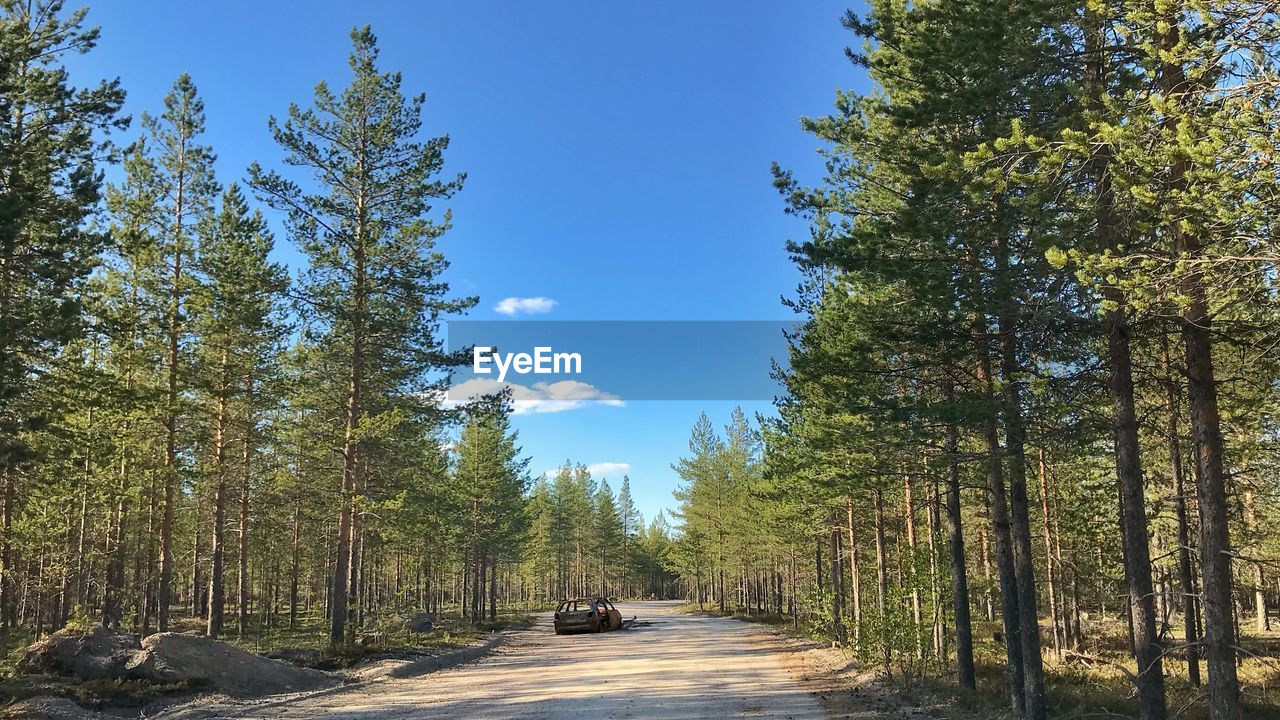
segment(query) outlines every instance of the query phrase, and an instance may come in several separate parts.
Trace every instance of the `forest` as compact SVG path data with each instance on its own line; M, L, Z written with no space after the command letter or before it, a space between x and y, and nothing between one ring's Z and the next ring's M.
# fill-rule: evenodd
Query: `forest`
M120 114L125 90L115 81L75 88L63 64L68 54L91 52L100 33L58 0L0 3L0 312L0 630L9 649L73 623L140 632L196 628L213 637L251 638L280 628L303 629L340 647L412 610L427 610L476 623L508 610L540 608L568 594L663 595L674 593L676 578L664 566L671 531L663 518L641 519L625 476L617 493L578 464L533 478L510 423L506 399L460 405L440 401L449 370L463 360L442 348L441 320L475 306L478 298L453 295L441 276L448 264L439 244L451 221L440 206L461 188L464 176L443 170L448 137L421 139L423 96L402 91L400 74L378 68L376 39L368 27L351 32L350 79L340 90L320 83L310 103L262 121L281 152L249 167L241 181L214 175L215 149L202 143L207 114L193 79L179 74L161 107L134 120ZM276 213L308 265L293 274L274 260L269 213Z
M774 181L790 212L808 221L811 233L788 247L805 280L786 302L799 316L776 414L752 423L740 413L721 433L704 418L692 431L688 456L679 463L683 523L672 553L698 604L715 609L782 616L899 675L946 677L953 686L1005 697L999 712L1018 717L1249 718L1275 706L1267 688L1278 678L1280 391L1276 154L1280 147L1277 5L1270 2L986 2L871 1L868 12L846 14L850 61L874 83L868 92L839 92L832 113L802 121L821 146L825 174L809 179L775 165Z
M279 150L234 177L217 177L197 84L181 73L159 108L128 118L119 80L75 86L65 58L92 51L100 32L60 0L0 0L0 632L6 652L71 624L141 632L184 629L241 642L287 627L342 648L418 609L474 625L578 595L685 599L690 611L741 616L816 637L890 678L938 681L992 717L1268 718L1280 672L1280 348L1280 73L1280 7L1272 0L965 0L872 0L845 15L851 78L870 78L865 91L838 90L831 114L800 120L820 149L821 177L772 167L782 207L810 229L785 245L802 281L783 302L798 322L773 373L785 390L769 413L734 412L724 428L701 416L672 472L680 480L671 517L641 518L626 477L617 489L571 460L547 474L530 471L504 395L463 405L443 401L451 370L468 360L443 346L443 323L478 305L445 282L451 200L466 176L445 164L448 136L423 138L424 99L381 65L371 29L352 30L348 78L298 104L262 109L263 127ZM277 226L306 261L299 269L273 261Z

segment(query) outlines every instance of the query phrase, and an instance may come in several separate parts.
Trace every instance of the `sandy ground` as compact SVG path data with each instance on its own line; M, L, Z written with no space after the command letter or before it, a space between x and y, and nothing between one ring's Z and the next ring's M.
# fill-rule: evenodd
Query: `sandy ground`
M949 692L938 692L931 681L887 681L874 670L861 667L844 652L829 645L793 636L780 629L762 627L763 633L752 639L772 649L792 678L815 697L829 720L932 720L946 718L953 720L989 720L989 715L976 714Z
M630 630L597 635L557 636L551 633L549 616L534 630L518 632L481 661L417 677L391 678L302 696L247 703L229 702L178 709L161 717L209 720L216 718L268 718L322 720L497 720L519 718L529 720L660 720L730 718L827 720L818 702L784 669L776 646L761 641L757 628L735 620L684 615L674 612L674 603L626 603L618 605L625 618L634 615L652 624Z

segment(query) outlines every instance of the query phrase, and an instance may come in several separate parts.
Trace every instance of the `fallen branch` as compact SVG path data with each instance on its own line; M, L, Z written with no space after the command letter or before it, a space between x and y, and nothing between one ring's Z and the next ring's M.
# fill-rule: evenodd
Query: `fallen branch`
M1132 682L1136 682L1137 676L1125 666L1119 663L1075 651L1066 651L1064 654L1064 659L1076 659L1088 666L1097 665L1103 665L1112 667L1120 671Z

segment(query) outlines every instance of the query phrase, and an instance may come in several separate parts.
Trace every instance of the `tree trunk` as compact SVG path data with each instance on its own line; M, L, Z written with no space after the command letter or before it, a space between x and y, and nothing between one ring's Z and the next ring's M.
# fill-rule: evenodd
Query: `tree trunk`
M1046 588L1049 604L1055 656L1061 660L1064 641L1059 607L1057 600L1055 580L1059 580L1055 573L1052 538L1052 525L1049 498L1048 467L1044 449L1039 447L1037 456L1038 462L1038 476L1042 517L1042 533L1044 542L1046 561Z
M1024 717L1026 709L1024 686L1025 682L1021 633L1019 589L1014 564L1010 523L1003 469L1003 453L999 441L996 411L992 395L994 382L991 369L989 341L984 319L980 316L974 316L973 333L977 351L977 377L979 386L990 407L984 414L981 425L981 433L986 446L988 487L988 511L991 523L991 534L999 582L1011 704L1015 717Z
M942 592L940 584L939 561L941 516L940 483L935 474L930 471L927 455L923 464L927 485L927 507L928 553L930 582L932 642L934 656L940 661L945 662L946 649Z
M1165 689L1162 666L1163 651L1156 628L1147 522L1130 351L1130 332L1123 306L1106 314L1115 435L1115 460L1122 501L1125 573L1129 594L1129 606L1133 632L1133 648L1139 671L1136 680L1139 698L1139 715L1144 720L1163 720L1166 716ZM1121 298L1112 298L1113 302L1120 302Z
M223 627L225 600L224 569L224 531L228 485L226 467L226 436L228 369L228 351L224 349L221 356L223 370L219 389L215 422L215 486L213 500L213 523L211 539L211 570L209 590L209 604L207 620L207 635L212 638L220 637Z
M248 608L250 597L250 581L248 573L249 539L249 517L251 484L250 461L250 438L251 428L246 427L242 443L242 472L240 492L238 534L238 577L237 634L243 636L246 631Z
M853 636L853 641L855 648L860 647L861 640L862 616L861 582L858 558L858 548L855 530L853 499L851 495L846 500L848 544L851 593L851 620ZM781 603L779 598L779 612Z
M984 592L983 602L985 613L986 622L993 622L995 618L994 607L995 603L994 592L995 588L991 585L992 577L991 551L989 534L986 527L980 525L978 529L979 539L980 560L984 583L988 589Z
M189 610L190 617L194 619L203 616L203 600L207 599L207 590L202 580L201 546L200 539L203 498L197 485L192 493L194 503L193 512L192 537L192 557L190 594L191 602Z
M877 614L879 619L883 620L887 611L887 598L889 586L886 549L884 502L882 491L877 488L874 492L875 514L875 540L877 583Z
M141 588L139 594L142 607L141 618L141 635L150 634L150 624L154 614L157 596L155 562L157 558L156 517L159 510L159 500L157 496L157 479L153 473L148 488L148 501L146 527L147 561L142 571Z
M1204 617L1203 647L1208 673L1209 720L1241 720L1240 691L1235 652L1236 638L1232 608L1232 552L1224 465L1225 445L1222 436L1212 350L1211 316L1202 268L1198 265L1203 259L1200 240L1174 223L1168 227L1175 251L1189 267L1182 268L1178 280L1180 293L1187 299L1181 317L1181 334L1184 343L1192 437L1197 469L1197 497L1200 516L1200 547ZM1160 89L1166 98L1182 98L1191 91L1181 65L1166 59L1161 61L1158 78ZM1180 19L1157 6L1163 28L1159 41L1160 50L1173 56L1182 41ZM1177 160L1169 169L1169 182L1175 193L1188 191L1188 160ZM1178 133L1176 111L1166 114L1166 132Z
M491 566L489 586L489 618L491 622L496 622L497 618L497 597L498 575L498 563L496 559L492 559Z
M1245 491L1244 498L1244 509L1245 531L1250 540L1252 553L1256 555L1250 562L1253 578L1253 586L1255 621L1255 629L1260 635L1270 631L1270 627L1266 609L1264 586L1265 581L1262 562L1258 556L1262 553L1261 541L1257 536L1259 532L1259 522L1254 491L1250 489Z
M179 394L178 369L181 334L184 217L185 165L181 165L174 179L173 258L168 317L167 340L168 344L166 361L167 379L163 424L165 431L163 466L161 474L163 486L163 498L160 539L159 570L159 584L157 598L157 619L159 631L163 632L168 629L174 567L172 543L177 477L177 421ZM180 163L185 163L186 135L180 131L178 152Z
M883 492L878 486L874 491L874 509L877 586L877 623L882 629L877 638L882 648L881 660L886 671L888 671L891 659L889 642L883 630L886 626L889 584L885 526L885 512Z
M1197 495L1200 514L1200 548L1205 625L1203 642L1209 676L1210 720L1240 720L1239 690L1235 654L1236 637L1232 613L1231 547L1223 461L1224 444L1221 435L1206 302L1201 288L1199 299L1193 302L1183 326L1187 357L1192 430L1200 472L1197 485Z
M293 515L292 558L290 576L289 603L289 629L295 628L298 613L299 601L299 583L301 552L300 540L301 536L301 502L296 502Z
M816 601L818 604L815 610L818 614L823 610L822 590L824 586L824 570L822 553L823 541L822 534L816 538L815 547L815 553L814 557L815 565L817 597Z
M366 606L364 592L365 563L367 559L365 551L366 530L364 522L363 511L356 511L353 516L353 548L348 583L348 596L353 599L348 606L349 620L354 619L354 629L363 629L365 622L365 612ZM349 630L349 635L354 636L354 632Z
M956 669L958 682L963 687L973 691L976 687L976 677L973 653L973 643L963 530L958 449L958 432L954 423L948 423L944 451L947 461L947 514L949 530L949 546L951 558L951 573L956 646Z
M831 566L832 606L833 637L836 641L843 642L845 638L845 633L843 619L843 609L842 605L844 592L843 586L841 552L841 534L838 526L830 529L830 562Z
M1019 610L1020 636L1024 672L1025 716L1028 720L1045 720L1047 712L1038 610L1038 595L1035 577L1033 548L1029 515L1029 498L1026 481L1025 430L1022 408L1022 376L1014 301L1006 291L1001 293L1004 303L999 320L1001 356L1002 393L1009 480L1009 515ZM998 275L1002 277L1009 272L1004 251L1004 242L999 242L997 253Z
M17 624L16 603L17 583L15 579L16 573L15 553L12 546L12 524L14 513L16 474L11 464L6 463L3 468L3 512L0 521L3 531L0 535L0 625L7 629L15 628Z
M76 560L76 565L72 600L86 612L90 609L88 579L92 572L91 566L85 566L88 547L88 497L92 474L94 444L92 438L94 427L94 408L91 404L87 410L86 429L89 436L86 440L82 479L83 485L80 494L80 504L76 544L74 549ZM97 365L97 346L95 341L91 356L91 363ZM64 602L64 615L69 610ZM65 617L61 624L65 625Z
M348 584L351 567L351 553L353 545L353 501L359 486L358 477L360 443L358 437L363 411L361 400L363 392L366 297L366 286L364 248L365 235L362 223L364 214L363 195L357 201L357 220L352 250L354 270L352 295L355 303L350 336L352 342L348 365L348 384L346 400L340 509L338 523L333 593L333 609L330 628L330 643L337 645L345 640L349 607Z
M904 468L902 475L904 494L904 522L907 540L908 558L906 581L910 586L911 597L910 602L915 636L916 656L922 659L924 650L922 634L922 606L919 585L916 575L916 558L917 542L914 512L913 488L910 475Z
M124 614L125 533L125 524L128 517L129 470L127 450L122 449L119 470L119 478L118 495L107 537L108 556L106 560L106 581L103 593L102 625L110 629L118 629ZM125 434L127 438L129 423L125 422Z

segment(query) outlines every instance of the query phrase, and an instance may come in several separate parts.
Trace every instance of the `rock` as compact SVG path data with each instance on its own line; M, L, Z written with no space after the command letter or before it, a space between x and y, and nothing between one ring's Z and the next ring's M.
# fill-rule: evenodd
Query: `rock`
M69 699L44 696L25 699L3 710L2 717L12 720L105 720L107 716L81 707Z
M73 677L83 680L105 679L121 677L127 667L142 650L137 635L113 632L99 625L88 632L69 629L63 629L31 645L26 651L21 663L22 671L29 673L47 673Z
M415 614L410 618L409 625L409 631L416 633L420 633L431 632L434 628L435 617L434 613L428 612L420 612Z
M201 636L172 633L154 634L139 641L138 636L112 632L100 626L90 631L62 630L30 646L25 653L21 665L23 672L53 674L83 680L140 679L159 684L184 684L215 689L233 696L246 697L307 690L325 686L333 682L326 673L251 654L228 644Z
M435 629L435 612L416 612L408 621L408 632L415 633L429 633Z
M143 651L125 669L127 674L140 676L157 683L188 683L209 687L236 697L247 697L310 690L332 684L332 677L320 671L296 667L282 661L257 656L225 643L205 637L172 633L156 633L141 640Z

